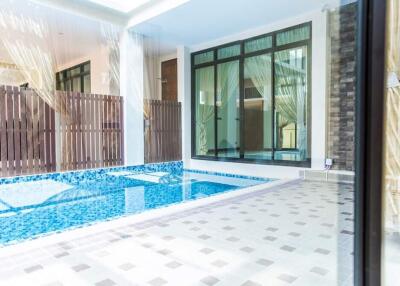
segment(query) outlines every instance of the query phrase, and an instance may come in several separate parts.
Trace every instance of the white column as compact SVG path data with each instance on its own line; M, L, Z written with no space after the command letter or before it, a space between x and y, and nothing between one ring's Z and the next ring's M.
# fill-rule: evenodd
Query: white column
M124 99L124 137L125 165L139 165L144 163L144 137L143 114L144 79L144 68L143 37L125 29L121 38L120 45L120 87L121 95Z
M188 48L180 45L177 49L178 73L178 100L182 105L182 159L186 168L189 168L191 157L191 131L192 133L191 124L191 61L190 52Z
M315 14L313 21L312 38L313 39L312 60L313 65L312 70L312 110L311 115L312 119L311 150L311 165L312 169L321 170L325 168L326 148L326 134L327 110L326 106L327 84L327 33L327 16L326 12Z

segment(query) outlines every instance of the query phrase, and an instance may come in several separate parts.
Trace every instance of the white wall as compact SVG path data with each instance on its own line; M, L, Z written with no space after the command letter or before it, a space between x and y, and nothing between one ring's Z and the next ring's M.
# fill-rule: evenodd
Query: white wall
M199 160L191 159L191 130L190 126L191 118L191 110L190 106L191 96L191 90L190 53L227 43L252 37L310 21L312 22L312 116L311 161L311 169L320 170L324 169L326 130L326 79L327 59L326 55L327 49L327 16L325 12L317 11L316 11L288 19L262 27L243 32L238 34L225 37L221 39L187 48L181 46L178 50L178 72L180 75L179 93L178 97L183 100L183 161L186 168L225 172L249 175L253 175L278 178L293 178L299 176L299 171L305 168L251 164L220 162ZM184 70L185 74L181 75Z
M58 66L56 71L61 71L83 63L89 61L90 61L91 65L91 93L109 95L110 93L110 88L109 69L110 71L109 62L109 49L104 45L97 45L91 53L83 57L75 59L72 61Z

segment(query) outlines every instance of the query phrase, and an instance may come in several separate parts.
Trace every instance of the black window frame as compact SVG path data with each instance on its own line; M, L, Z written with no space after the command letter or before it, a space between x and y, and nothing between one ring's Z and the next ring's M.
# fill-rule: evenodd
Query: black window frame
M191 158L198 160L221 161L241 163L247 163L311 168L311 157L312 113L311 115L312 105L312 21L308 21L300 24L253 37L231 42L192 53L191 58L191 126L192 130L191 139ZM304 161L284 160L278 160L274 158L275 144L275 112L272 112L272 121L273 127L272 134L272 151L273 157L271 160L267 159L252 159L244 157L244 95L244 82L243 67L245 58L269 54L271 55L272 65L272 110L275 111L275 85L274 83L275 65L274 53L281 51L301 47L307 46L307 107L307 143L309 156ZM214 66L214 77L215 81L214 88L216 89L217 70L218 64L239 60L240 111L240 158L218 157L217 122L218 114L216 102L214 102L214 113L215 153L213 156L196 154L196 123L196 111L195 100L196 98L195 75L196 70L201 68ZM283 32L292 30L309 25L310 33L310 38L305 40L278 46L276 44L276 35ZM272 39L272 46L266 49L245 53L245 43L257 39L270 36ZM218 50L222 48L238 45L239 43L241 51L240 55L222 59L218 59ZM211 51L215 52L213 61L199 64L195 64L195 56ZM213 99L216 101L216 92ZM282 149L281 152L290 149Z
M90 83L91 81L91 61L87 61L82 63L69 68L68 68L56 73L56 89L62 91L67 91L65 88L66 86L66 82L69 80L71 83L71 92L73 89L73 79L78 78L80 78L80 84L81 88L79 92L84 93L84 82L85 76L89 75L90 79ZM80 73L72 76L67 76L68 72L70 73L73 70L77 69L78 68L80 69ZM85 72L85 66L86 66L89 65L89 70ZM61 90L61 83L65 84L64 85L64 90ZM62 74L62 79L60 79L60 74ZM90 90L89 94L91 92L91 88L90 86Z

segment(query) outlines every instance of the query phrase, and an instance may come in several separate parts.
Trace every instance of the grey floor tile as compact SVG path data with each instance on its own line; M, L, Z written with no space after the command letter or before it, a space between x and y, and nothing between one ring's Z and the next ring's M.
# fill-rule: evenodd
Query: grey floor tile
M112 286L117 285L113 280L109 279L105 279L105 280L100 281L96 283L95 282L95 286Z
M320 248L318 248L313 252L325 255L327 255L331 252L329 250Z
M207 255L213 253L215 250L208 248L204 248L200 250L200 252Z
M249 280L250 281L247 281L240 286L264 286L260 284Z
M211 263L211 264L217 267L221 268L227 265L228 265L228 263L222 260L217 260Z
M220 281L219 279L213 276L208 276L200 280L202 283L208 286L212 286L216 284Z
M279 279L285 282L291 284L289 283L293 283L296 279L297 280L298 277L297 277L290 275L286 274L282 274L278 276L278 280Z
M34 265L32 266L31 266L27 268L24 269L25 273L30 273L43 269L43 266L41 265Z
M125 263L119 266L120 269L126 271L128 271L136 267L134 266L136 265L132 265L134 264L127 262L129 263Z
M181 266L182 266L182 264L176 261L172 261L172 262L167 263L165 266L172 269L175 269Z
M76 272L80 272L86 270L90 268L90 266L86 264L79 264L72 267L72 269Z
M264 259L258 259L256 263L260 265L266 266L267 267L273 264L274 262L270 260Z
M161 286L167 284L168 282L164 279L160 277L158 277L148 282L149 285L154 286Z
M311 272L322 276L326 275L329 271L326 269L319 267L314 267L309 271Z
M285 245L280 248L280 249L285 251L292 252L297 248L295 248L291 246Z
M244 247L240 249L241 251L249 253L254 252L255 249L250 247Z

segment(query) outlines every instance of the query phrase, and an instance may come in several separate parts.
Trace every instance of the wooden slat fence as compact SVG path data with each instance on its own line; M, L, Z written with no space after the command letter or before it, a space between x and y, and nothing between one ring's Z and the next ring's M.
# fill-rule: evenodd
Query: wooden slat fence
M60 125L60 131L62 156L61 170L70 170L85 169L123 165L123 128L122 124L123 120L123 104L122 97L116 96L99 95L76 93L62 93L60 91L58 96L62 96L65 101L65 105L68 115L61 116Z
M55 126L55 113L33 90L21 89L17 87L7 86L0 86L0 176L5 177L41 173L56 171L55 138L54 134Z
M144 103L146 112L145 117L145 163L163 162L179 160L182 160L181 127L181 103L173 101L146 100Z
M123 143L123 102L121 97L117 96L97 95L66 92L57 92L56 96L64 107L61 116L53 109L33 90L0 85L0 177L8 177L12 176L53 172L57 170L57 165L63 170L74 170L123 165L124 152ZM56 146L57 137L60 143Z

